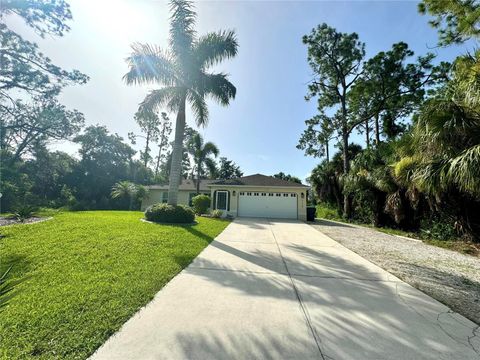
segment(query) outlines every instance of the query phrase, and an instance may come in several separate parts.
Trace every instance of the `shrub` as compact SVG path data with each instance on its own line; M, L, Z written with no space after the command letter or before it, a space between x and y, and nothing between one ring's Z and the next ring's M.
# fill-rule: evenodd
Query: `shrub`
M14 217L21 222L23 222L34 215L36 209L34 208L36 207L26 205L18 208L17 209L14 214Z
M206 212L210 205L210 198L208 195L200 194L192 198L192 203L194 212L199 215L207 213Z
M146 209L145 213L145 217L148 221L166 223L191 223L194 221L195 215L192 209L188 207L181 205L174 206L163 203L153 205Z
M217 210L213 210L211 214L212 217L215 218L220 218L222 216L223 212L221 210L215 209Z

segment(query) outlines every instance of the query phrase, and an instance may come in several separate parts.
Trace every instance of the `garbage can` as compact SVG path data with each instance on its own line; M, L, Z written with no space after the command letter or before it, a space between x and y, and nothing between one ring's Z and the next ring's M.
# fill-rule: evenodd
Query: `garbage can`
M312 206L308 206L310 207L307 207L307 221L315 221L316 211L316 207Z

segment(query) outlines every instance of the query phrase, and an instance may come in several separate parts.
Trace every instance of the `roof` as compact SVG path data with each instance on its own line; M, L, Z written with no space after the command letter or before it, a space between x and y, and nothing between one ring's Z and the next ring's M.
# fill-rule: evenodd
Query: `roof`
M196 191L196 184L197 180L189 179L182 179L182 181L179 187L179 190L190 191ZM201 179L200 182L200 191L210 192L208 185L216 181L216 180L205 179ZM155 184L157 185L152 185L146 187L149 189L168 190L169 186L168 184Z
M209 185L221 185L244 186L254 186L277 187L303 187L308 188L308 186L294 182L276 178L271 176L267 176L262 174L256 174L248 176L232 179L212 181Z

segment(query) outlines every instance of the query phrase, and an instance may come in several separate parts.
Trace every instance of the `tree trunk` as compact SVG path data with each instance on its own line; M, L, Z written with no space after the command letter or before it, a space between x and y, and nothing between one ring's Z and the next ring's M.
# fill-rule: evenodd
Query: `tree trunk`
M366 134L366 145L367 149L370 148L370 132L369 125L369 121L368 118L365 122Z
M349 170L348 148L348 133L346 129L345 130L344 128L342 137L343 145L343 165L344 175L348 174ZM347 219L351 217L351 207L350 198L348 194L344 194L344 207L343 211L344 215Z
M181 178L182 169L183 149L183 144L186 120L185 107L186 99L184 95L180 102L180 106L178 111L175 128L175 135L173 147L172 152L172 157L169 180L168 203L170 205L176 206L178 201L178 189L180 184Z
M325 146L326 158L328 164L329 161L329 142L327 139Z
M197 176L196 191L197 195L199 194L200 186L200 170L201 166L200 161L197 165Z
M163 141L165 130L165 125L162 129L162 132L160 138L159 150L156 164L155 171L155 176L157 176L158 175L160 163L162 151L163 145L164 147Z
M147 132L146 140L146 144L144 154L144 166L147 167L149 155L149 149L150 135L150 131Z
M380 142L380 137L379 120L379 116L377 113L375 116L375 144L378 146Z

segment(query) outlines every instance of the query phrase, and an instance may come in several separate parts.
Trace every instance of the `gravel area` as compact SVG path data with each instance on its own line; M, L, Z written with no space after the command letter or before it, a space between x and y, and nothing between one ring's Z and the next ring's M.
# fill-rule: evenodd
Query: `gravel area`
M427 294L448 306L453 310L475 322L480 325L480 259L475 257L411 240L379 232L373 229L364 228L330 221L317 219L312 226L353 251Z
M0 226L4 226L18 224L31 224L44 221L51 219L50 218L40 217L33 217L26 219L23 223L16 219L12 217L0 217Z

